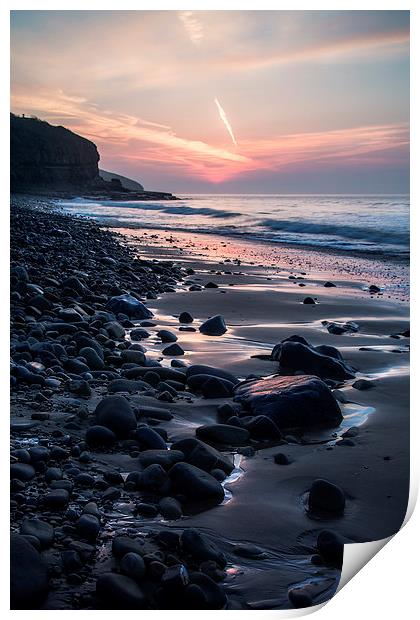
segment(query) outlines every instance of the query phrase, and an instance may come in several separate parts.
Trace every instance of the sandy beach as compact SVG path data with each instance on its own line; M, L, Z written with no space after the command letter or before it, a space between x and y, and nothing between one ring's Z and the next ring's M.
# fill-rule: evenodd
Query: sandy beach
M342 543L378 540L397 532L405 517L409 486L408 305L397 285L401 265L372 266L372 261L292 248L261 246L196 235L187 242L185 235L158 231L124 231L126 236L103 237L97 226L57 213L51 223L43 217L38 242L49 228L61 231L49 251L60 257L60 238L70 245L74 263L57 272L55 284L49 263L37 267L22 238L11 268L20 297L14 296L17 311L11 344L15 383L12 389L12 531L34 537L41 521L54 530L48 543L37 545L41 561L48 565L49 583L41 608L108 608L107 587L114 592L114 606L123 607L178 608L281 609L313 605L332 598L340 577ZM293 381L309 374L305 368L283 369L272 356L273 346L297 334L313 347L325 345L337 348L352 376L338 380L320 371L323 383L343 419L331 426L285 428L274 437L257 435L239 397L244 380L283 376ZM161 462L154 451L161 444L169 454L192 462L184 440L199 436L223 465L204 473L223 490L211 507L189 496L173 471L180 463L158 470L169 485L147 487L145 471ZM104 448L88 431L101 423L98 404L111 397L126 398L137 419L131 431L116 437ZM107 298L135 290L137 277L138 297L153 315L147 320L114 315L122 331L98 321ZM203 394L188 378L191 369L204 365L239 382L230 395ZM25 265L35 285L44 288L52 305L32 314L27 300L24 322L19 305L37 291L20 279L18 264ZM139 585L122 563L115 541L127 537L125 550L139 555L147 574ZM320 511L312 507L315 480L329 482L344 505L333 510L326 499ZM69 359L38 357L35 341L61 343ZM85 288L61 300L53 290L72 273ZM221 336L205 335L199 329L207 318L222 315L227 329ZM100 344L105 354L99 370L78 343L79 333L90 340L89 349ZM188 536L199 536L204 551L198 560L186 544ZM181 349L166 350L162 329L174 334ZM89 234L94 241L88 263L81 249ZM155 271L153 294L146 293L150 276L149 266ZM82 565L76 570L68 567L69 554ZM216 433L230 432L231 440L214 440ZM189 312L193 322L180 323L180 314ZM22 364L40 379L26 379ZM21 471L23 466L35 469L27 480ZM100 249L106 238L108 265ZM54 316L54 327L38 332ZM147 367L162 378L146 377ZM191 575L183 582L180 566ZM146 428L154 439L142 439ZM170 510L161 502L173 498ZM134 338L134 329L148 332Z

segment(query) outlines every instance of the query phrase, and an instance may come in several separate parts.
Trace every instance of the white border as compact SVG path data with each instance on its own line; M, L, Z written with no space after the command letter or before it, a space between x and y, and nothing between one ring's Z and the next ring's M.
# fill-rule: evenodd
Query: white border
M0 363L0 383L3 402L0 420L4 445L1 453L3 462L0 468L3 504L1 514L4 572L1 581L1 608L8 612L8 533L9 529L8 478L9 425L8 414L8 365L7 342L9 300L8 295L9 281L8 270L9 228L8 208L9 198L9 174L8 161L9 139L9 10L236 10L411 10L411 109L416 111L411 119L412 162L411 167L411 231L415 242L412 246L412 265L418 266L418 244L415 239L419 230L419 173L418 142L418 111L420 107L418 82L415 78L415 68L418 75L419 41L419 9L414 0L401 2L388 0L378 1L299 1L269 2L214 0L207 2L192 1L179 3L172 1L137 2L121 0L116 4L107 0L62 1L4 1L0 7L1 75L1 112L0 116L3 157L2 162L3 175L0 186L0 247L1 251L0 272L2 298L0 306L2 333ZM324 620L354 620L354 614L379 617L383 620L394 620L397 614L407 620L418 615L418 562L416 551L420 528L420 517L418 508L401 532L351 580L351 585L344 588L317 613ZM411 490L409 512L413 511L418 489L419 455L418 441L419 427L416 395L412 388L413 412L411 423ZM174 611L151 612L139 611L124 611L124 617L162 618L169 614L175 620L180 620L187 615L195 616L197 612ZM418 288L412 281L412 305L414 342L417 344ZM310 610L247 612L253 614L253 618L276 614L287 617L306 614ZM67 610L66 616L83 613L92 618L114 617L116 612L107 611L76 612ZM30 612L32 618L45 618L45 612L39 611L22 612L13 611L14 618ZM418 355L413 353L411 366L413 377L418 375ZM229 619L243 611L218 612L218 614L229 614ZM209 616L215 612L200 612L200 616ZM54 617L62 612L54 611Z

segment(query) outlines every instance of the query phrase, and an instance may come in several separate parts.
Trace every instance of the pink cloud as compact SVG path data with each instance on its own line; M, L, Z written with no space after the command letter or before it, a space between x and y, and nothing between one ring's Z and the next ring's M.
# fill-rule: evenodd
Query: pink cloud
M197 178L213 183L219 183L251 171L264 170L279 170L308 163L351 162L363 157L365 162L374 161L390 161L394 151L406 147L409 142L409 133L407 124L388 124L279 135L261 139L238 138L238 148L231 148L179 136L168 126L124 114L116 114L82 98L69 95L60 91L41 91L15 92L12 97L12 110L16 112L32 113L55 124L62 124L74 131L94 141L98 146L103 162L119 160L121 164L138 162L139 169L158 166L164 171L176 171L179 176Z

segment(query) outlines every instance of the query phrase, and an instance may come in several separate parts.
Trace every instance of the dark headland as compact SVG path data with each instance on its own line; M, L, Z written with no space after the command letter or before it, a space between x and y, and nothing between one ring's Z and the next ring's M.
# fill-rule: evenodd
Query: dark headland
M115 173L99 170L100 153L94 143L62 126L54 126L37 118L11 114L10 119L11 145L11 193L18 193L62 197L69 197L81 195L87 198L97 198L117 200L173 200L177 199L171 193L145 190L141 184Z
M119 197L152 196L150 192L122 189L123 180L100 179L96 145L66 130L34 119L12 117L11 292L11 607L15 609L282 609L311 606L332 598L340 579L344 543L377 540L394 534L402 524L407 504L409 476L408 407L408 306L382 297L380 287L337 273L303 269L304 256L271 268L224 257L203 258L163 237L134 235L130 240L87 219L63 214L48 197L75 195Z

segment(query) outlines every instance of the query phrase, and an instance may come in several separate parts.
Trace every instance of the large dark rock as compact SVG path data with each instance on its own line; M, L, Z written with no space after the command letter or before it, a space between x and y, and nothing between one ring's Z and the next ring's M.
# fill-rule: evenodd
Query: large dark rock
M48 570L40 555L33 545L21 535L16 534L12 534L11 538L10 555L10 579L11 609L36 609L42 604L48 592L49 587Z
M90 369L95 370L100 370L104 369L105 365L103 360L101 357L93 347L84 347L80 349L79 354L86 359L86 362Z
M106 303L106 308L116 314L121 313L126 314L129 318L142 319L147 319L153 317L153 313L141 302L133 296L129 294L125 294L113 297Z
M230 397L232 394L234 383L223 378L205 374L195 374L187 377L187 385L192 391L197 392L201 391L205 398L219 398Z
M185 462L189 463L205 471L209 472L215 469L220 469L229 475L233 471L234 467L232 463L227 456L223 455L219 451L194 437L190 437L178 441L172 444L171 451L179 451L183 453Z
M94 426L88 428L86 432L86 441L90 446L95 448L102 447L109 447L113 445L117 439L115 433L109 428L105 426L94 425Z
M53 126L44 121L34 118L26 118L18 117L12 114L10 118L11 128L11 191L18 191L50 188L67 190L85 187L99 181L98 167L99 155L94 143L60 126Z
M317 548L320 554L326 563L335 567L336 568L341 569L343 560L344 546L345 542L350 542L345 540L342 536L335 532L328 530L322 530L319 534L317 540Z
M177 340L177 335L169 330L164 329L157 332L157 337L161 339L162 343L169 343L176 342Z
M200 597L200 602L196 601L199 604L193 605L193 608L213 610L214 609L224 609L228 602L226 594L222 587L207 575L199 571L190 573L190 583L187 587L190 591L194 588L198 589L203 598Z
M112 546L112 552L114 556L118 559L122 558L128 553L135 553L142 556L145 554L144 546L144 542L140 539L141 540L134 539L127 536L122 535L118 535L113 539Z
M203 440L218 444L234 446L240 446L245 444L248 440L250 436L249 431L244 428L239 427L226 424L213 424L209 425L206 425L196 428L196 436Z
M34 468L32 465L24 463L13 463L10 467L10 479L17 479L23 481L21 482L26 482L34 478L36 473Z
M318 479L313 482L309 492L308 505L310 510L315 512L339 514L344 511L346 501L344 493L340 487L324 479Z
M180 450L156 449L148 449L142 452L141 452L138 458L140 464L144 467L146 467L152 464L157 464L165 469L169 469L173 465L178 462L185 460L185 456Z
M187 378L198 375L213 376L230 382L231 383L235 384L239 383L239 379L227 371L222 369L210 366L199 364L193 364L187 368L186 375Z
M95 416L98 425L107 427L114 432L117 437L127 437L130 431L136 429L137 424L135 415L128 402L123 396L109 396L102 399L98 404L95 410Z
M227 330L226 324L224 318L220 315L215 315L204 322L199 328L200 332L205 335L214 336L220 336L224 334Z
M223 552L214 545L211 540L194 528L189 528L184 530L181 536L181 545L184 552L200 563L207 561L215 561L221 569L226 566L227 562Z
M128 576L114 573L104 573L98 579L96 585L96 593L100 600L106 604L107 608L114 609L134 609L132 610L143 609L147 604L147 598L144 592L138 583Z
M316 377L305 375L299 376L276 376L243 382L234 388L236 395L243 405L247 409L255 416L265 416L272 420L279 429L291 428L332 427L339 425L343 418L338 404L328 387L322 380Z
M140 444L140 450L166 450L166 443L162 437L158 432L151 428L146 426L141 426L136 430L135 437L136 441Z
M210 474L188 463L183 462L179 462L172 467L169 471L169 475L175 492L186 497L189 501L196 502L202 502L221 503L224 498L224 490L221 484Z
M120 566L122 573L138 582L138 583L142 581L144 577L146 569L145 568L145 564L143 558L138 553L129 552L121 559Z
M41 548L46 548L50 546L53 542L54 538L54 529L52 525L46 522L35 518L31 519L27 518L23 520L23 522L20 531L21 535L34 536L39 540Z
M271 358L279 362L280 367L295 371L299 370L309 374L313 374L322 378L330 378L340 380L344 380L355 376L352 368L343 361L338 351L332 347L313 347L300 337L293 337L283 341L274 347L271 354Z

